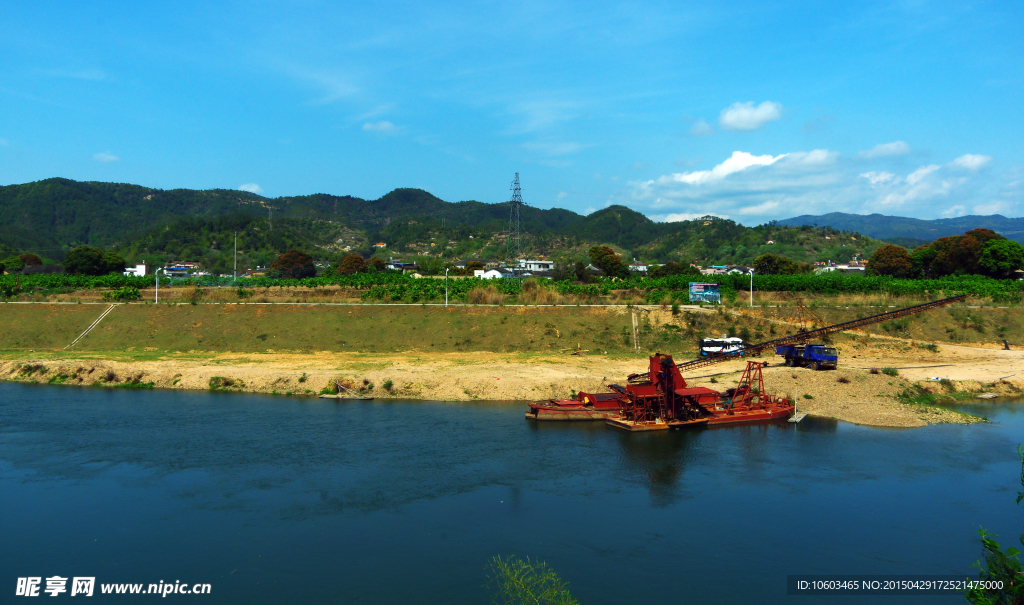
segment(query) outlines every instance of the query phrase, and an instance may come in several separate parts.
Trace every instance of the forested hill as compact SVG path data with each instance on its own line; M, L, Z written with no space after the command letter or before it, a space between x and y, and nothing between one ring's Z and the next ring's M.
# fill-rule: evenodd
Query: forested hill
M376 200L324 194L271 198L236 190L153 189L129 184L85 182L54 178L38 182L0 187L0 243L16 248L54 248L85 243L102 246L122 243L132 233L187 217L209 217L240 213L282 218L305 218L335 221L371 232L382 231L394 221L419 216L435 217L452 225L465 224L492 230L507 229L509 215L508 206L471 201L449 203L419 189L397 189ZM535 231L564 229L584 217L564 209L546 210L528 207L522 211L523 229Z
M327 257L347 249L369 254L374 242L385 242L388 255L423 255L438 258L504 258L509 205L467 201L451 203L419 189L399 188L375 200L325 194L271 198L234 190L162 190L127 184L80 182L56 178L32 183L0 187L0 252L33 252L58 261L69 248L82 243L122 251L129 261L156 255L167 260L207 259L208 264L224 267L226 250L233 250L236 231L240 246L256 265L282 251L281 246L304 248ZM747 264L758 254L773 252L799 261L832 260L839 262L869 255L882 244L857 233L834 228L787 227L772 223L750 228L716 217L662 224L624 206L611 206L585 216L563 209L522 208L525 254L586 260L588 247L598 244L614 246L628 258L657 262L673 261L721 264Z
M930 242L941 237L959 235L976 228L988 228L1016 242L1024 243L1024 218L1010 218L999 215L972 215L955 218L928 220L877 214L863 215L836 212L823 215L805 215L778 221L780 225L796 226L807 225L830 226L840 230L856 231L873 238L891 241L904 245L918 245Z

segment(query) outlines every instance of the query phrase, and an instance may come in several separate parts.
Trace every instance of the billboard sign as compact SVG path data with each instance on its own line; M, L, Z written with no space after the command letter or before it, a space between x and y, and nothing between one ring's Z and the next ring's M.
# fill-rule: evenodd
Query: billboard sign
M721 297L719 284L715 283L699 283L691 282L689 285L689 299L691 303L695 302L700 303L721 303Z

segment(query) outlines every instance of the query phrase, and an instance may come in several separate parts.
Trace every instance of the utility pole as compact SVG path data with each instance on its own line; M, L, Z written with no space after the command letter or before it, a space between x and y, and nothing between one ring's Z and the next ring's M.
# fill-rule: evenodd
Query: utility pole
M156 283L155 292L155 304L158 304L159 300L158 296L159 292L159 272L164 268L157 268L154 273Z
M447 308L448 304L448 276L449 268L445 268L445 305Z
M234 233L234 258L233 279L233 284L237 279L237 230Z
M753 305L753 282L754 270L750 268L749 274L750 272L750 306L752 309Z
M518 171L510 187L513 193L510 202L510 218L507 242L507 248L506 259L510 264L516 261L522 257L521 229L521 207L524 205L522 199ZM512 268L513 275L515 275L515 267Z

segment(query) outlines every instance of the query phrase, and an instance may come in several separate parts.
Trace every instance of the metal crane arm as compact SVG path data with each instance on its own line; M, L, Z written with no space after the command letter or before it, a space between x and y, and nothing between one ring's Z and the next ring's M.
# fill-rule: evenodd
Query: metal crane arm
M755 355L769 349L784 345L806 342L831 334L904 317L931 310L965 300L967 295L959 295L894 311L828 326L744 347L743 351L744 355ZM678 364L680 371L691 370L729 360L734 359L734 355L726 354L714 355Z

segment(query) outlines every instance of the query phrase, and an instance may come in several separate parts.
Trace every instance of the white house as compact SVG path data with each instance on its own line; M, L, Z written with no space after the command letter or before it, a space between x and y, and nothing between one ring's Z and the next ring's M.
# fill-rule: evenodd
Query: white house
M528 271L550 271L554 269L554 262L546 260L520 259L518 261L517 269Z
M474 270L474 277L482 279L493 279L512 278L515 276L510 272L497 269L492 269L490 270Z
M137 276L144 277L146 274L146 264L138 264L133 268L126 268L123 273L127 276Z

